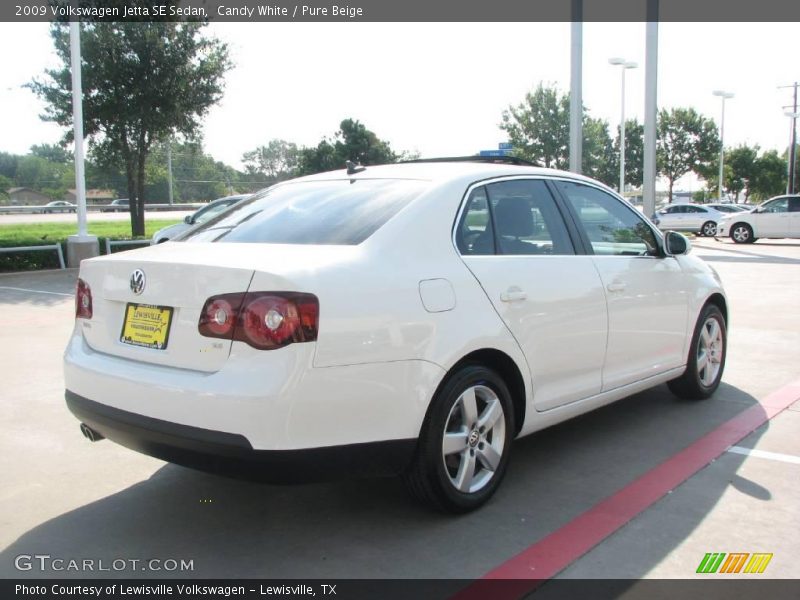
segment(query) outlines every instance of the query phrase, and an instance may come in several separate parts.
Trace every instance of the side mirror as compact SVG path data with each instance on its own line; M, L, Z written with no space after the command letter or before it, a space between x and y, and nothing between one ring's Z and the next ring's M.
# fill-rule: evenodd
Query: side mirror
M184 218L184 223L189 225L193 224L192 215L186 215Z
M673 231L667 231L664 238L665 242L665 251L668 256L686 255L691 251L691 242L683 235Z

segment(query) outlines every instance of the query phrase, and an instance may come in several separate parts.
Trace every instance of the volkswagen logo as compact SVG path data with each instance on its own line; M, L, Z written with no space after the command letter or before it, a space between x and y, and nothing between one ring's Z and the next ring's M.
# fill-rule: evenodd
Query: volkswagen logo
M144 290L146 284L146 280L145 273L141 269L137 269L132 272L130 279L130 288L133 293L137 295L141 294Z

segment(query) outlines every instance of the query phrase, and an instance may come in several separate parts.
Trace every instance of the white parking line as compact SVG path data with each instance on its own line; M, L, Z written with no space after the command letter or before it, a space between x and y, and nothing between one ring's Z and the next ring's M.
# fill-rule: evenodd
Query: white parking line
M22 288L13 287L5 286L0 286L0 290L8 290L35 293L54 295L70 297L74 294L55 292Z
M770 452L736 446L733 446L727 450L733 453L762 458L795 464L800 464L800 457L786 454Z

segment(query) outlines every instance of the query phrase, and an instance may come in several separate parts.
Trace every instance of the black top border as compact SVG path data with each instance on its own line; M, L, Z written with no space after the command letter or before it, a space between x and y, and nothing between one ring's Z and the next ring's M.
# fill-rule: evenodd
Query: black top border
M492 0L365 0L36 0L9 0L0 3L0 22L40 22L73 20L100 21L204 20L210 22L526 22L643 22L653 20L666 22L800 22L800 3L792 0Z

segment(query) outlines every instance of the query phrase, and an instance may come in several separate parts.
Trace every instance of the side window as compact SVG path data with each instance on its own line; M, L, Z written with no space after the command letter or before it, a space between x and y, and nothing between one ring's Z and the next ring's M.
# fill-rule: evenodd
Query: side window
M485 187L480 187L472 190L457 230L456 240L458 249L462 255L489 255L494 254L494 240L491 217L489 213L488 200Z
M559 181L558 185L573 207L590 241L595 255L619 255L630 256L658 254L658 245L656 235L641 217L611 195L596 188L571 182Z
M486 185L493 215L496 234L498 254L509 255L573 255L574 250L562 217L546 184L541 180L511 180Z
M789 199L789 212L800 212L800 197L794 197Z
M699 207L691 206L686 206L686 212L689 213L704 213L708 212L706 210Z
M769 213L783 213L788 212L788 198L781 198L768 203L765 205L762 212Z

